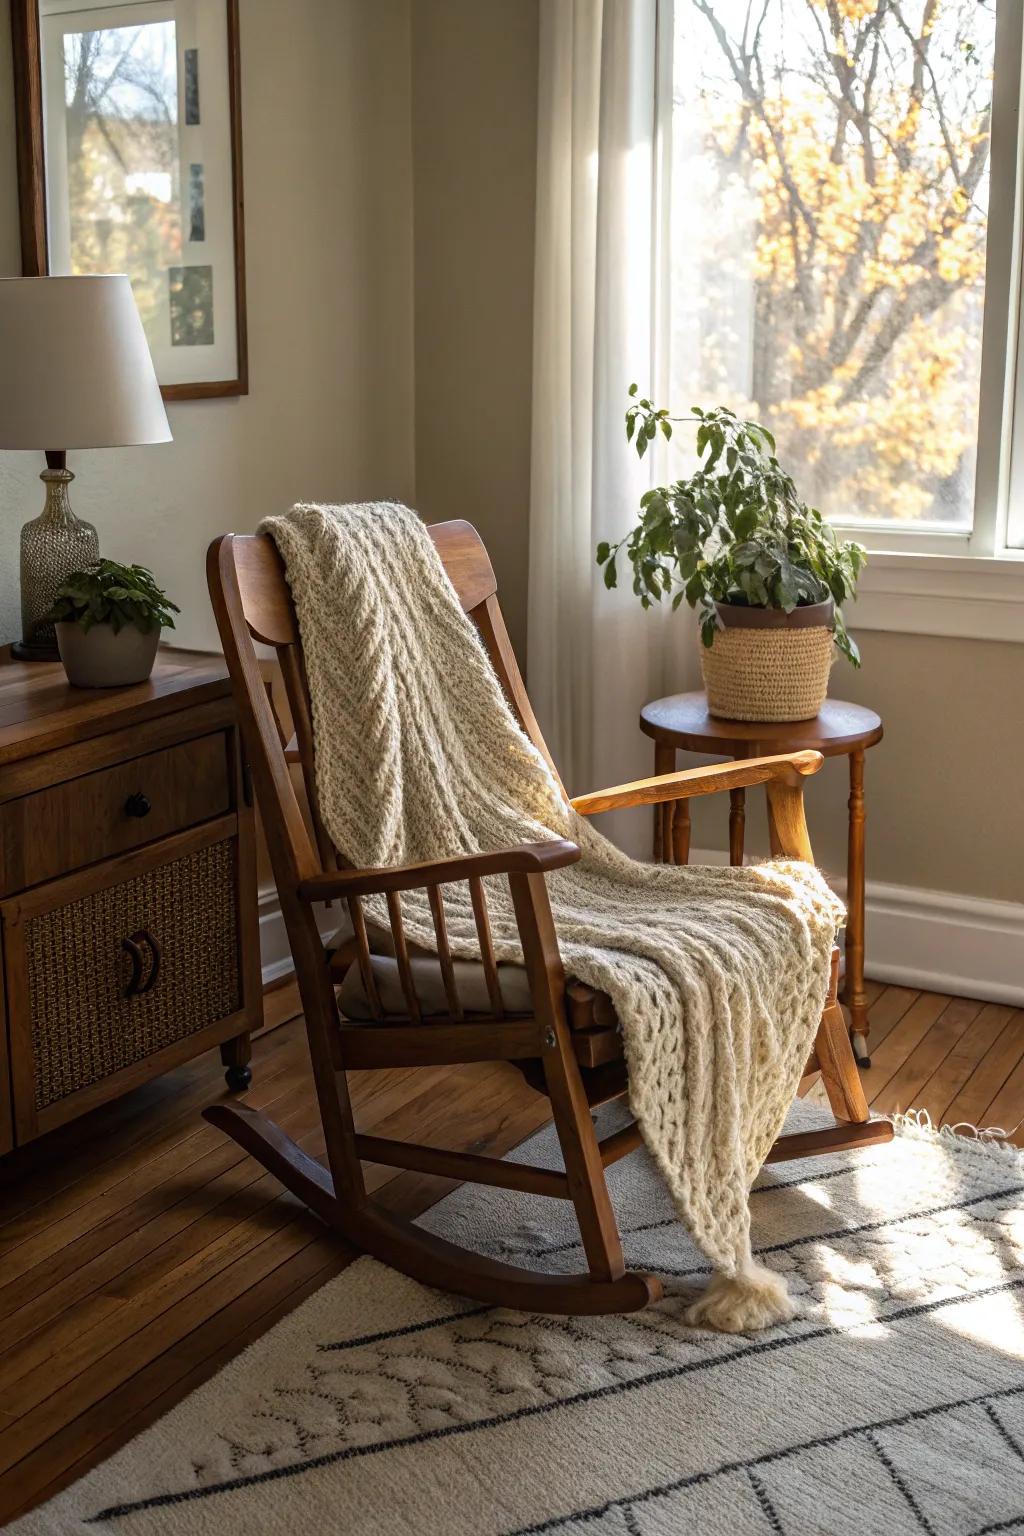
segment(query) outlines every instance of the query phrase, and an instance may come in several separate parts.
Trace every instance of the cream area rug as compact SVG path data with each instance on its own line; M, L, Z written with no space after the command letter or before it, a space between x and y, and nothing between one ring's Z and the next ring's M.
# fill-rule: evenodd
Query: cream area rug
M644 1313L618 1318L552 1319L481 1307L421 1287L369 1259L360 1259L145 1434L50 1503L10 1528L20 1536L116 1533L120 1536L320 1536L670 1536L764 1536L1024 1533L1024 1160L1011 1150L905 1126L890 1146L765 1170L751 1198L755 1253L785 1276L800 1308L795 1321L754 1336L731 1336L685 1327L682 1312L708 1271L674 1216L665 1187L639 1153L610 1174L630 1261L668 1276L666 1299ZM429 1213L429 1226L498 1254L555 1269L581 1261L570 1210L559 1202L464 1187ZM543 1132L516 1155L545 1163L553 1157L551 1132Z

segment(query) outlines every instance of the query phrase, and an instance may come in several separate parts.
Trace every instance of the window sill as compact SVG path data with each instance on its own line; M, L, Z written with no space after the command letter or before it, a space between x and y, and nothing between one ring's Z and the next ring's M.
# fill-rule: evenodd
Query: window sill
M857 601L846 609L846 621L852 632L872 630L1024 643L1024 552L1009 554L1002 558L918 553L872 552L860 579Z

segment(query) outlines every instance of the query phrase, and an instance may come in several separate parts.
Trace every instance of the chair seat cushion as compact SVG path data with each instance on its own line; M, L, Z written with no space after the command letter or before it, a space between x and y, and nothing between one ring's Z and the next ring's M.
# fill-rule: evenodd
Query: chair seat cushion
M423 1017L449 1016L450 1011L440 965L435 956L410 956L410 968ZM605 993L599 993L577 981L570 981L567 988L570 1024L575 1029L607 1027L616 1023L613 1005ZM453 968L458 994L464 1013L494 1016L482 963L478 961L454 960ZM372 970L385 1017L406 1017L408 1012L396 958L375 952L371 957ZM530 1015L533 1011L528 978L524 967L503 962L496 967L505 1013ZM356 1022L371 1020L373 1016L358 962L353 960L346 971L337 994L340 1011L346 1019Z

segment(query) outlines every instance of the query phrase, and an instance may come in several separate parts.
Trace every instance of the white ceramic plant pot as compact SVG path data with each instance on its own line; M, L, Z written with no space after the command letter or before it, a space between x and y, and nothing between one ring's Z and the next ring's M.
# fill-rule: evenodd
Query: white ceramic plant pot
M146 633L133 624L126 624L115 634L111 623L97 623L86 632L75 620L55 624L60 657L70 683L77 687L96 688L125 686L146 680L152 671L161 633L159 624Z

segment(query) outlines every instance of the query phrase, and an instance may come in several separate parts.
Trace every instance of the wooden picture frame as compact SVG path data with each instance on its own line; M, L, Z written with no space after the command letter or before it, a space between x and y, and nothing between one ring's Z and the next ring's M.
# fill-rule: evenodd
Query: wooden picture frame
M45 129L43 107L43 41L38 0L11 0L16 146L22 273L29 277L49 274ZM248 359L246 306L239 21L238 0L225 0L228 99L227 106L231 164L231 220L234 262L234 311L236 366L232 377L160 384L164 400L200 399L248 394Z

